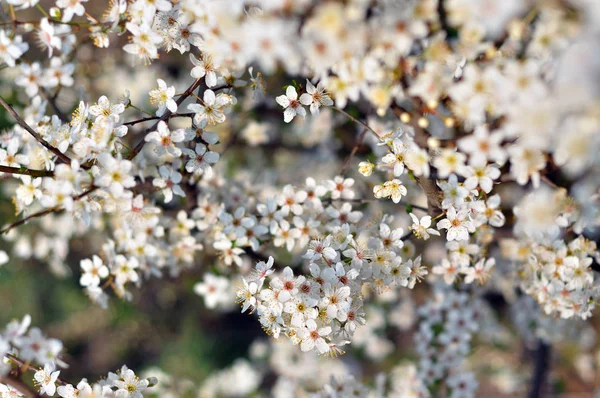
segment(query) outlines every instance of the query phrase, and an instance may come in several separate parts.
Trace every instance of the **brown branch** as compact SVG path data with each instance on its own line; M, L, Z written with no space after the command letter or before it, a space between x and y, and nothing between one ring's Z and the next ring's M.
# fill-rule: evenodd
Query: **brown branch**
M10 386L17 390L19 393L28 398L39 397L41 396L35 390L18 378L9 374L5 376L0 376L0 383L2 383Z
M535 357L534 370L531 382L531 387L527 397L531 398L538 398L546 396L545 394L547 387L547 377L550 369L551 355L551 346L547 343L540 340L538 343L538 347L535 352Z
M51 213L58 213L64 211L64 208L58 206L39 211L28 216L9 225L0 231L0 235L6 233L12 229L16 227L24 224L30 220L36 218L38 218ZM74 201L80 200L87 196L99 188L98 186L93 186L79 195L73 197Z
M365 135L368 130L367 128L364 128L359 137L350 154L344 162L342 167L341 174L344 174L350 165L351 162L358 149L362 144L364 140Z
M67 119L66 115L62 111L58 106L56 102L57 95L50 95L46 90L42 88L40 91L43 97L46 99L53 109L55 113L62 122L65 122ZM57 93L58 95L58 90Z
M7 111L17 122L20 126L26 130L41 144L50 151L56 155L59 159L61 161L68 164L72 164L70 158L62 153L56 148L54 147L45 140L23 120L13 108L0 96L0 103Z
M19 366L21 370L26 371L36 372L38 369L35 367L31 366L29 362L26 362L22 360L14 355L10 354L5 354L5 357ZM69 384L67 381L59 377L56 380L58 384L66 385Z
M152 117L147 117L123 123L123 125L130 126L128 125L133 125L141 123L148 121L161 119L161 117L155 116L150 116ZM168 118L183 117L192 117L195 115L192 113L174 113L168 116Z
M34 177L49 177L54 175L54 172L49 170L36 170L24 168L20 168L0 165L0 172L5 173L15 174L28 175Z
M351 120L360 125L368 130L379 140L380 138L379 134L372 128L365 123L359 120L343 110L334 106L330 107L335 110L349 118Z

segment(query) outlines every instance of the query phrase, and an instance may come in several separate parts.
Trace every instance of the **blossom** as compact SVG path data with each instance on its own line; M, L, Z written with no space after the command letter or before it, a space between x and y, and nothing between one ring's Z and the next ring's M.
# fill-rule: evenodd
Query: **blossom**
M217 84L217 77L216 73L218 66L214 64L211 56L207 54L203 53L199 61L194 55L190 53L190 60L194 66L189 74L196 79L200 78L205 77L206 86L210 88L213 87Z
M305 352L310 351L316 348L316 349L319 354L323 354L329 351L329 346L324 338L330 334L332 330L330 326L319 328L314 320L310 319L306 321L306 326L300 330L299 334L301 338L301 350Z
M62 21L67 22L71 21L74 15L81 16L85 13L85 8L82 2L86 2L89 0L56 0L56 6L63 9Z
M393 167L394 176L401 176L404 170L406 153L408 148L401 140L397 139L391 143L392 153L388 154L382 158L383 163L387 164Z
M183 149L184 153L190 157L186 165L186 169L189 173L193 173L199 170L210 170L212 165L218 161L220 157L218 153L211 151L209 151L205 145L200 143L196 143L195 150L187 149Z
M98 156L99 167L95 169L96 175L95 184L101 187L107 187L114 196L119 197L123 195L125 188L132 188L135 184L135 180L129 172L133 166L130 161L118 158L115 158L108 153L104 152Z
M207 308L213 309L219 306L226 306L230 301L230 296L229 291L230 284L227 278L210 273L204 273L204 281L194 284L194 292L204 298L204 301Z
M175 145L185 140L185 130L179 129L172 131L168 128L168 126L164 121L160 121L157 126L157 130L147 134L144 140L147 142L151 142L156 144L154 151L158 156L167 155L178 157L182 154L182 150Z
M34 378L37 384L41 386L40 394L44 394L52 396L56 393L56 382L60 372L55 370L55 366L52 362L44 366L44 368L39 370L34 374Z
M458 211L452 206L446 211L446 218L437 223L437 229L447 229L447 241L460 240L468 240L470 232L474 232L475 228L468 215L468 209L461 209Z
M476 281L480 284L485 283L491 274L491 271L495 264L495 259L491 258L487 259L483 258L476 263L474 267L469 267L463 270L463 272L465 275L464 283L472 283Z
M80 264L83 274L80 279L80 284L85 287L90 286L99 286L101 279L105 278L109 275L109 271L107 267L103 264L102 260L95 254L92 259L85 259L81 260Z
M431 216L427 215L422 217L420 219L414 214L410 212L410 216L413 222L410 228L416 236L426 240L430 239L430 235L435 235L439 236L441 234L436 229L430 228L431 224Z
M143 380L136 376L132 369L126 369L124 372L122 371L118 380L113 381L113 384L118 388L115 395L119 398L143 398L143 393L147 388L149 384L148 380Z
M185 197L186 195L182 188L178 185L182 180L182 175L174 169L166 166L162 165L158 168L160 177L153 179L152 184L156 187L161 189L164 196L165 203L169 203L173 198L173 194L177 195L181 197Z
M22 36L18 35L11 39L7 34L5 30L0 30L0 60L6 63L9 67L14 67L16 63L15 61L19 59L29 48L29 44L23 41Z
M60 50L62 46L62 42L61 38L56 35L54 27L52 24L50 24L47 18L40 19L39 29L37 32L37 36L38 42L42 48L48 50L48 58L52 57L54 49Z
M302 107L302 103L298 99L296 89L292 86L288 86L286 90L286 94L276 97L277 103L284 108L284 120L287 124L292 121L296 115L299 115L305 117L307 111Z
M199 126L204 120L209 124L218 124L223 123L226 119L223 108L228 105L230 100L223 94L216 95L212 90L209 89L204 92L202 104L193 103L188 105L188 110L189 110L195 113L194 119L194 123Z
M311 114L315 115L319 114L319 108L322 106L332 106L333 102L329 96L325 91L324 87L323 82L319 82L316 88L308 79L306 82L306 92L300 96L300 102L301 104L309 107ZM286 90L286 97L291 100L296 98L291 98L289 94ZM286 108L286 105L284 105L278 99L278 103Z
M163 37L153 30L149 24L137 25L128 21L125 26L128 31L133 35L131 38L131 43L124 46L123 50L129 53L140 57L147 61L158 58L158 50L157 46L163 41Z
M119 115L125 111L125 105L121 103L113 104L112 105L106 96L101 96L98 100L97 104L94 105L89 108L89 114L98 118L106 118L114 122L118 122L120 117Z
M162 116L167 109L172 113L176 113L178 106L173 97L175 95L176 91L174 86L167 87L166 82L161 79L157 79L158 87L157 89L152 89L149 94L150 94L150 103L158 105L158 109L156 112L156 116Z

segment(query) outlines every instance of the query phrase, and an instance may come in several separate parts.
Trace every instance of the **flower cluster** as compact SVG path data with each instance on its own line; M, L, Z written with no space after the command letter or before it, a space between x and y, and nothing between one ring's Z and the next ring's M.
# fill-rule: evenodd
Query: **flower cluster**
M45 337L38 328L30 328L31 318L28 314L20 321L15 320L9 323L4 331L0 336L0 358L4 359L0 368L0 376L8 373L13 365L19 366L21 371L32 371L34 383L39 387L41 395L53 396L57 395L64 398L73 398L83 396L90 397L123 398L143 398L147 388L158 383L155 378L141 379L130 369L123 365L121 369L115 373L109 372L108 377L96 383L89 384L87 379L82 379L75 387L67 382L60 378L61 370L57 370L57 366L64 367L69 366L58 357L62 353L63 345L59 340ZM22 392L8 385L0 383L0 392L3 397L23 397ZM36 369L34 365L38 363L41 367Z
M478 299L471 299L467 294L445 289L440 289L435 291L433 298L418 310L421 320L418 332L415 336L416 347L420 357L419 366L418 366L420 377L430 389L441 388L435 383L442 381L448 390L450 397L458 397L473 396L478 384L472 373L461 371L461 365L471 348L471 342L474 333L479 330L479 323L482 317L481 304Z

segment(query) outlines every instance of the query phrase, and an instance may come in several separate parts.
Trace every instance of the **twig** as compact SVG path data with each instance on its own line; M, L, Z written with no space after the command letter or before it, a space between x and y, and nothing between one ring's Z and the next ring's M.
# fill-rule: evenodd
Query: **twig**
M330 107L337 111L342 114L343 114L351 120L367 129L379 140L380 138L379 134L372 128L365 123L357 119L345 111L341 109L334 106Z
M56 206L32 214L9 225L0 231L0 235L6 233L12 229L25 223L32 219L41 217L48 214L58 212L64 211L64 208ZM80 200L87 196L99 188L96 186L92 186L87 190L73 198L74 201Z
M16 377L8 376L0 376L0 383L2 383L10 386L17 390L19 393L28 398L38 397L42 396L38 394L38 393L25 383Z
M152 117L147 117L123 123L123 125L130 126L128 125L133 125L141 123L148 121L161 119L161 117L155 116L150 116ZM194 113L174 113L168 116L168 118L183 117L193 117Z
M46 99L53 109L55 113L62 122L68 121L66 116L61 110L58 106L56 102L56 99L58 95L58 90L56 95L50 95L46 90L42 88L41 91L42 96Z
M22 360L14 355L10 354L5 354L6 358L20 366L23 370L27 371L36 372L38 368L32 367L29 363ZM61 384L65 385L69 384L67 381L59 377L59 378L56 379L59 384Z
M364 140L365 135L368 130L365 127L359 136L357 141L352 150L350 154L344 162L342 167L341 174L343 175L350 165L351 162L358 149L362 144Z
M49 170L36 170L24 168L20 168L7 166L0 166L0 172L7 173L15 174L28 175L34 177L49 177L54 175L54 172Z
M34 130L24 121L12 107L12 106L5 101L1 96L0 99L0 103L7 111L17 122L20 126L26 130L41 144L57 156L61 161L65 163L70 164L71 162L70 158L62 153L46 141Z

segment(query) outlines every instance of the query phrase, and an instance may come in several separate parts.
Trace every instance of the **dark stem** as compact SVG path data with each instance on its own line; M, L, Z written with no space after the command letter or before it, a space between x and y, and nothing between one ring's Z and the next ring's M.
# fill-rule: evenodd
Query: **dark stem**
M530 391L529 390L528 398L540 398L544 396L545 388L547 384L547 377L550 369L551 353L551 346L545 342L540 340L537 348L535 352L534 372L533 372Z
M71 164L70 158L62 153L46 141L34 130L24 121L12 107L12 106L5 101L1 96L0 99L0 103L7 111L17 122L20 126L29 132L36 140L53 153L64 163Z

